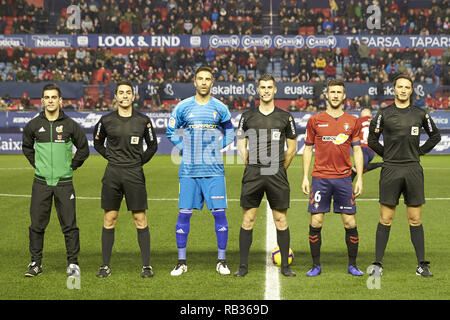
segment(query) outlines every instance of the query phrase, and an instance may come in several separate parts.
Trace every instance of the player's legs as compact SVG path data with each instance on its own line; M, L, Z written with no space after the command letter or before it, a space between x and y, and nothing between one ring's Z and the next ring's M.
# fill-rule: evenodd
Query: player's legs
M385 251L389 238L391 226L395 215L396 206L392 206L381 204L380 207L380 219L377 228L376 232L375 255L375 260L374 264L381 266Z
M228 239L228 223L226 215L227 202L226 197L226 185L224 176L215 176L211 177L199 178L198 183L203 197L207 206L211 211L215 220L214 226L216 234L218 250L218 261L225 261L226 257L226 250Z
M147 217L145 211L133 211L133 217L134 221L137 231L137 235L138 243L140 248L142 260L142 266L146 267L150 266L150 232L148 226Z
M110 266L110 262L115 236L115 226L117 222L118 218L118 210L104 210L104 221L102 233L102 256L103 266Z
M242 210L243 214L243 218L239 236L240 263L240 266L245 266L246 269L248 269L248 258L250 249L252 242L253 229L256 219L258 208L243 208Z
M290 239L290 231L287 222L287 209L282 210L272 209L274 223L276 227L277 233L277 243L280 249L281 259L281 273L286 276L297 276L289 267L289 261Z
M290 270L288 261L289 257L290 241L290 231L287 222L287 211L290 205L290 187L288 182L286 169L282 166L276 173L265 177L265 190L267 199L271 209L277 233L277 242L280 249L281 259L281 273L286 276L295 276L294 272Z
M190 221L194 208L201 210L203 206L204 200L196 178L184 177L179 177L179 208L178 217L175 228L175 235L178 252L178 262L174 269L172 270L171 275L176 276L180 275L185 272L187 272L186 259L186 252L188 236L190 231Z
M320 266L320 261L321 239L321 231L324 221L324 213L311 213L309 231L309 240L310 250L312 258L313 263L313 267L311 271L315 269L315 267Z
M425 260L425 249L424 230L421 221L422 206L407 206L407 214L408 220L410 227L410 231L411 241L414 247L418 263L416 274L425 277L433 277L433 275L429 269L429 262Z
M390 230L394 217L399 198L404 188L404 176L403 172L399 172L402 168L399 166L385 166L381 169L380 176L379 187L380 217L376 232L375 255L375 260L374 264L380 267L382 266L382 261L389 238Z
M52 188L43 181L39 181L35 179L33 183L32 190L30 208L30 214L31 224L29 228L29 249L31 256L31 261L36 263L40 267L42 260L45 230L50 220L50 216L52 204L53 192Z
M348 252L348 258L349 272L353 275L360 276L364 274L356 267L356 261L358 252L359 240L359 236L357 228L356 218L356 214L345 214L341 214L341 215L345 230L345 241L347 246Z
M370 149L365 147L362 147L363 157L363 173L365 173L380 167L382 167L383 163L384 162L370 163L373 159L375 154L373 153L375 152ZM352 166L352 172L351 176L352 182L356 176L356 168Z
M74 188L72 182L60 182L56 188L55 186L55 206L62 231L64 235L67 255L68 264L78 264L78 255L80 250L79 231L76 222L76 201Z
M411 206L407 206L407 216L410 227L411 241L415 249L417 259L418 263L425 261L425 253L424 236L424 232L421 220L422 206L417 206L415 207Z

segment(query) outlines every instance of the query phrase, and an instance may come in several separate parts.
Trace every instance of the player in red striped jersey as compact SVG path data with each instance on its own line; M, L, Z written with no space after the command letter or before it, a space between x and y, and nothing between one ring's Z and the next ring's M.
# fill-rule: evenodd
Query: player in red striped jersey
M361 194L363 187L362 179L363 167L363 156L361 151L359 134L361 129L355 117L343 111L344 101L346 97L344 84L341 80L332 80L328 81L327 94L327 107L326 111L313 115L307 122L307 134L303 156L303 174L302 191L310 197L308 210L311 214L309 238L311 254L313 261L313 267L307 272L307 276L318 276L321 272L320 258L321 236L321 231L324 220L324 214L330 211L331 199L333 198L334 213L340 213L345 229L345 239L348 250L349 261L348 272L353 275L360 276L364 274L356 267L356 261L359 239L356 223L356 207L355 198ZM354 189L352 185L351 174L352 163L350 153L352 147L357 173L357 177ZM315 145L315 157L311 187L309 181L309 169L312 161L313 147Z
M368 146L368 139L370 122L372 118L371 112L369 108L363 108L361 111L360 116L357 120L361 127L360 136L361 147L363 155L363 173L367 172L380 167L383 165L383 162L371 163L372 159L373 159L375 154L373 150ZM352 166L352 172L351 176L353 181L356 176L356 168Z

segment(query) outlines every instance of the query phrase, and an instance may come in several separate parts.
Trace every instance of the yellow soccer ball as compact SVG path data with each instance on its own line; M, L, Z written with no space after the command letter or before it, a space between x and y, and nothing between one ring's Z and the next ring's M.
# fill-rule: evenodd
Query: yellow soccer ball
M271 259L274 265L279 266L277 267L281 266L281 253L279 248L278 246L272 251L271 255ZM290 264L292 263L294 258L294 254L291 248L289 250L289 254L288 263Z

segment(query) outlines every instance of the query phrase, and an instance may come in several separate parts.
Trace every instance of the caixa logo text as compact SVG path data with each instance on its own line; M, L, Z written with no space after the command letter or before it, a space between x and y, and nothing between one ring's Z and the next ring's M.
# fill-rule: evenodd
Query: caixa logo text
M34 47L44 47L48 48L61 47L71 47L71 42L72 44L71 38L67 37L51 37L47 35L35 35L31 37L34 42Z
M242 39L242 46L247 49L247 48L256 47L271 47L272 45L272 38L269 36L256 37L248 36L244 36Z
M240 43L240 40L238 36L215 36L215 35L210 37L209 41L209 45L214 48L223 47L238 47Z
M329 47L334 48L337 46L337 41L336 37L332 36L324 37L308 36L306 40L306 43L309 48L314 48L318 47L329 48Z
M280 36L276 36L274 39L274 45L277 47L283 48L287 47L292 48L303 48L303 47L305 43L304 38L301 36L290 37Z

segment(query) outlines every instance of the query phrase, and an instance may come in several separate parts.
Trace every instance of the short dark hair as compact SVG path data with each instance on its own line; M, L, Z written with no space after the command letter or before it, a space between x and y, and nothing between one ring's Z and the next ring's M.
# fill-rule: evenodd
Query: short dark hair
M118 91L119 86L124 85L129 86L132 90L134 94L133 87L133 86L131 82L126 80L121 80L123 81L118 82L115 90L115 94L117 94L117 89Z
M200 66L200 67L196 69L194 77L196 77L199 72L204 71L208 72L212 74L213 74L212 70L209 66L205 65L204 65Z
M413 81L411 77L409 75L405 74L400 74L398 75L394 78L393 83L394 87L395 87L397 80L401 79L405 79L410 81L411 85L413 85Z
M58 96L61 97L61 91L58 85L57 85L53 83L49 84L46 84L43 88L42 93L42 97L44 96L44 92L50 90L56 90L58 92Z
M271 74L267 74L267 73L259 77L259 79L257 81L259 86L260 81L273 81L275 84L275 80L274 78Z
M343 81L341 80L335 79L331 79L328 81L327 88L327 89L332 86L340 86L344 87L345 90L345 85Z

